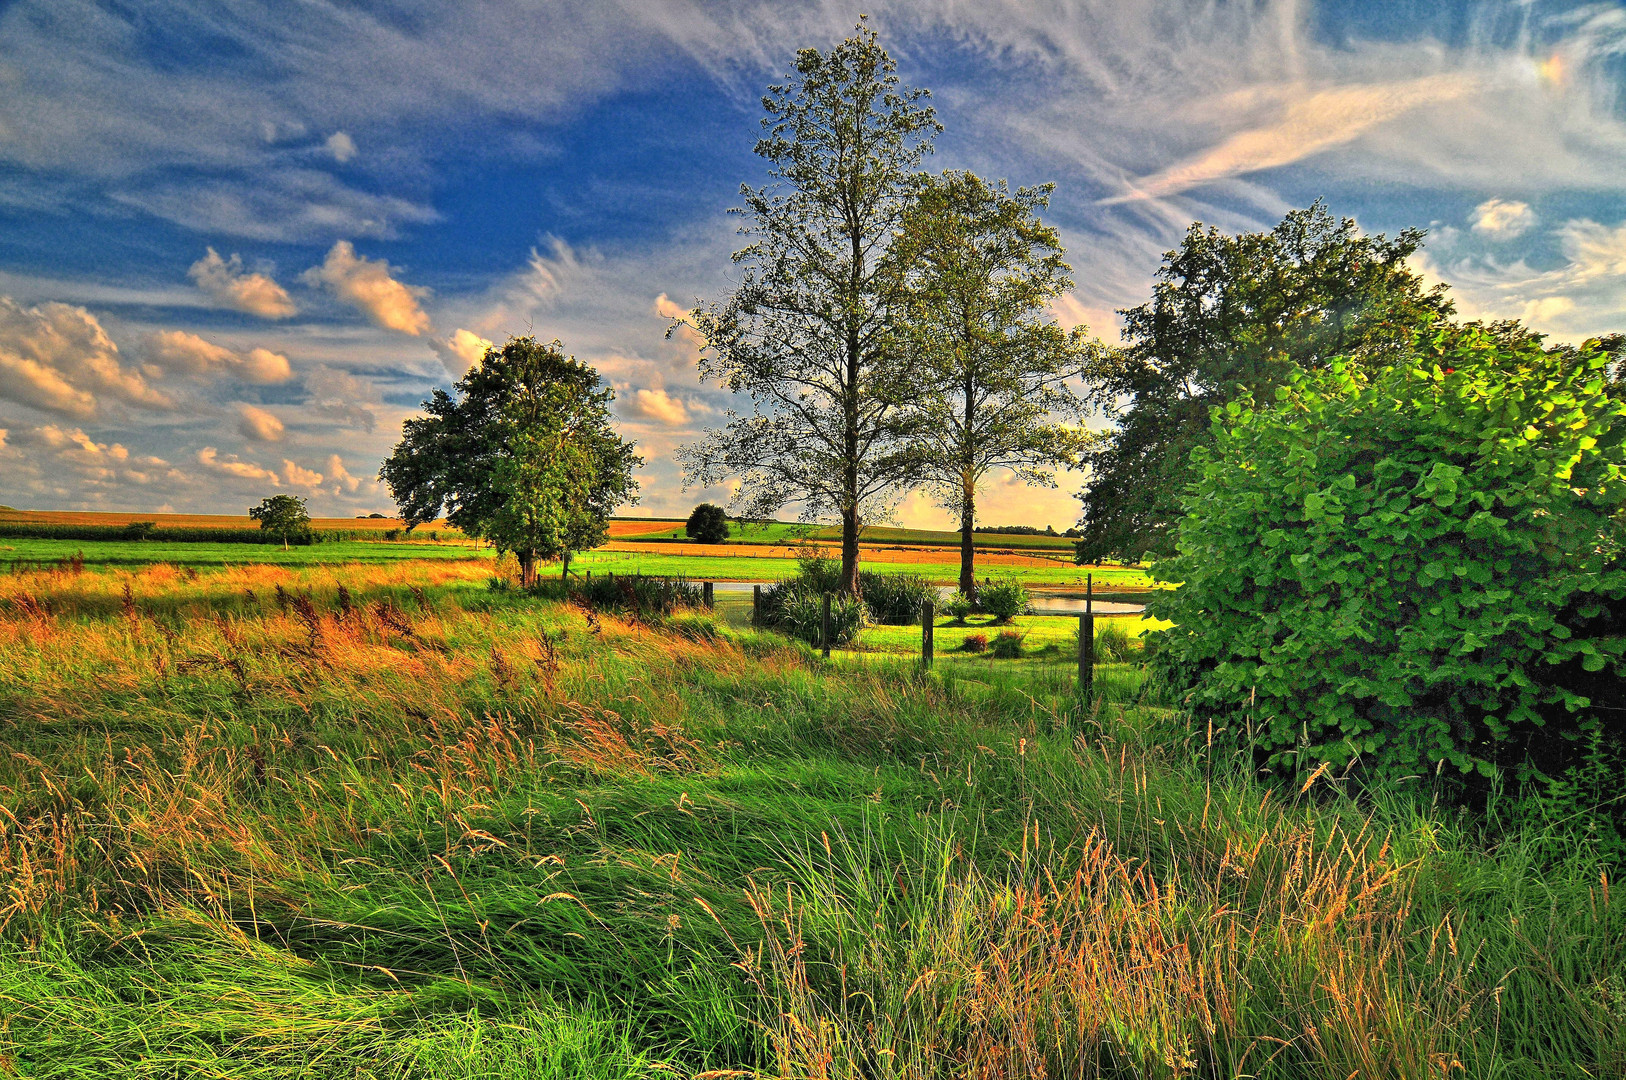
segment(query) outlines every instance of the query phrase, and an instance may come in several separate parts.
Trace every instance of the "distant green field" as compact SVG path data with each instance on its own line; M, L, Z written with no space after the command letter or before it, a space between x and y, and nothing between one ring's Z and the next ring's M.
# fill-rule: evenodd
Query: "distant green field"
M602 549L581 554L572 560L572 571L582 571L679 575L697 579L742 580L775 580L793 575L797 569L796 560L789 558L761 558L742 555L697 555L606 551ZM1144 570L1128 568L1086 568L1058 562L1052 566L979 568L977 576L1014 577L1030 585L1083 587L1087 571L1100 586L1145 587L1150 583ZM888 562L870 561L862 564L864 569L884 573L915 573L941 584L952 584L958 579L958 563L932 562Z
M781 522L742 526L731 521L729 542L739 544L787 545L808 539L831 542L841 540L839 527ZM863 530L861 541L868 544L892 544L908 546L958 546L958 532L880 527L870 527ZM1056 536L988 533L973 533L975 543L981 548L1039 549L1071 553L1074 542L1071 538ZM683 523L675 523L672 527L620 539L642 542L687 541Z
M81 553L87 565L136 566L163 563L199 567L258 564L295 566L352 563L376 564L418 560L491 559L492 549L457 541L424 542L344 541L283 550L275 546L220 543L167 543L160 541L81 541L11 538L0 540L0 568L29 563L52 563ZM797 572L796 559L735 554L703 555L627 552L598 549L574 557L572 572L672 575L695 579L759 581L783 579ZM1032 586L1084 586L1086 569L1058 561L1054 565L1034 567L991 567L979 570L979 576L1014 577ZM954 584L959 570L956 562L889 562L869 561L863 568L883 573L916 573L942 584ZM1149 582L1143 569L1090 568L1098 587L1145 587ZM556 563L542 569L543 575L560 572Z
M415 542L347 541L292 547L285 551L273 545L194 542L169 543L161 541L82 541L47 539L6 538L0 541L0 567L33 562L53 562L81 554L88 565L146 565L164 563L199 567L256 564L287 565L314 565L338 563L390 563L410 560L491 558L491 551L465 542Z

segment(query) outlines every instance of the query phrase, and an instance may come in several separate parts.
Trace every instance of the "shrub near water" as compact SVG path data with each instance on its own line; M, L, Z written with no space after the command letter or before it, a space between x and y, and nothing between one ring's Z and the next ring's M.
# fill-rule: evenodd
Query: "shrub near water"
M1625 647L1620 604L1626 588L1616 516L1625 506L1622 406L1604 393L1606 356L1594 348L1570 356L1501 344L1486 332L1428 341L1412 361L1371 378L1337 364L1327 376L1296 378L1268 409L1237 402L1215 417L1216 446L1186 501L1177 557L1157 564L1154 577L1181 585L1148 605L1152 614L1177 624L1163 634L1154 665L1171 686L1183 690L1196 721L1249 722L1276 766L1318 761L1339 767L1357 758L1372 776L1393 778L1433 772L1438 764L1489 775L1500 765L1530 763L1553 774L1573 763L1582 737L1619 739Z
M1014 578L985 584L979 591L979 600L981 607L995 618L998 623L1006 623L1029 608L1029 595L1024 585Z
M925 576L914 574L900 574L859 571L859 591L875 622L887 625L914 625L920 623L924 602L937 599L937 588Z

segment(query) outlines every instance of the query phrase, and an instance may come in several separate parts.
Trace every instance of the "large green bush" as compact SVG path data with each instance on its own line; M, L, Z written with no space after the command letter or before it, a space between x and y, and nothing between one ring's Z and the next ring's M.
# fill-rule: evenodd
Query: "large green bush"
M1244 729L1275 766L1357 763L1370 776L1393 779L1444 768L1489 775L1508 765L1556 776L1574 762L1583 743L1620 735L1625 580L1621 552L1623 406L1605 390L1606 357L1596 345L1550 353L1473 328L1424 340L1408 362L1367 377L1342 364L1319 376L1297 375L1267 410L1245 400L1216 411L1213 454L1199 451L1200 476L1185 496L1177 556L1156 564L1153 577L1181 586L1150 604L1151 613L1177 624L1156 642L1155 672L1181 694L1198 722L1219 721Z
M918 625L921 619L925 601L937 601L939 591L925 576L914 574L889 573L861 570L858 581L860 594L874 621L885 625Z

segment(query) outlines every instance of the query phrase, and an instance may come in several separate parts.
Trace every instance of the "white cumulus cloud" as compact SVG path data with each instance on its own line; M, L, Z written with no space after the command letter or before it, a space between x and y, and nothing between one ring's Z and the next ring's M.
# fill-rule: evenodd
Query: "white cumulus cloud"
M286 318L296 313L297 309L286 290L267 274L245 271L241 257L235 253L228 259L224 259L210 246L205 255L189 268L188 275L202 292L217 305L270 319Z
M1511 239L1524 233L1536 223L1536 216L1527 203L1493 198L1477 205L1471 216L1472 230L1499 240Z
M257 347L245 353L239 353L186 331L172 330L154 333L148 350L154 365L162 371L209 379L226 373L248 383L267 385L287 382L293 375L287 356Z
M494 346L492 341L469 330L460 328L447 339L431 339L431 346L451 375L459 377L478 364L487 350Z
M331 454L328 459L326 465L327 478L334 483L334 494L337 495L343 492L353 493L358 490L361 480L349 473L344 464L341 457L337 454Z
M100 393L142 408L169 410L175 402L147 384L141 373L124 367L118 348L93 314L83 308L55 302L25 308L8 297L0 296L0 398L78 419L88 418L98 413Z
M205 468L218 474L242 480L262 481L280 487L281 480L276 473L254 463L242 461L232 454L222 458L215 447L204 447L197 455L197 462Z
M671 427L683 426L689 419L689 411L683 401L670 395L664 389L638 389L629 401L628 411L634 415Z
M343 164L349 162L357 154L357 147L351 136L343 131L339 131L329 136L325 143L326 149L338 163Z
M238 432L248 439L261 442L276 442L282 438L285 430L283 422L273 414L266 410L252 405L243 404L238 406Z
M428 289L406 285L392 276L392 269L386 260L372 260L357 255L350 241L337 241L321 266L307 270L301 279L313 287L327 286L338 299L366 313L377 325L415 337L431 330L431 321L420 305L420 300L428 295Z
M313 489L320 487L324 480L322 473L302 467L290 460L283 459L283 479L289 486Z

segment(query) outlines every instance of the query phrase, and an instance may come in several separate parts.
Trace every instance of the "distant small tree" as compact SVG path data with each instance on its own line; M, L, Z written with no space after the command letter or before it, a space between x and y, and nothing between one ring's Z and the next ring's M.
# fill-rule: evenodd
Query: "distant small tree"
M268 497L249 511L250 518L259 521L261 529L273 537L281 540L285 551L291 538L302 538L309 535L312 521L303 498L285 494Z
M537 560L561 559L568 576L570 554L604 543L609 515L622 503L637 500L633 471L643 463L632 445L615 434L607 406L614 396L591 367L565 355L559 342L543 345L527 335L493 348L453 388L456 397L438 389L423 407L429 415L406 421L401 440L379 473L410 527L436 519L446 507L446 521L467 535L491 541L501 552L513 552L520 564L522 585L534 584Z
M719 543L728 539L730 535L726 512L723 507L708 503L701 503L694 508L685 526L685 535L701 543Z

